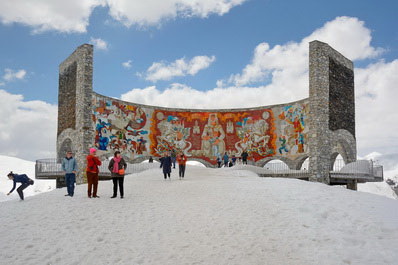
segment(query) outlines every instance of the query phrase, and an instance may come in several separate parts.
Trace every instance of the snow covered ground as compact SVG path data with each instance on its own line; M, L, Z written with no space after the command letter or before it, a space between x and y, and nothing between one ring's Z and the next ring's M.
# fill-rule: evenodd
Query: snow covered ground
M7 174L11 171L18 174L27 174L30 178L35 180L35 183L32 187L27 188L24 192L25 197L32 196L44 192L50 191L56 189L56 184L55 180L36 180L35 177L35 162L23 160L18 158L8 156L0 155L0 202L10 200L16 199L20 200L18 194L15 190L11 195L7 196L5 195L12 189L13 181L8 180ZM17 183L17 187L21 184Z
M23 202L16 200L0 203L1 220L0 233L0 264L184 264L381 264L396 264L398 257L398 201L384 197L321 184L289 179L260 178L250 171L228 169L210 169L188 165L185 179L180 181L175 170L172 174L172 180L163 180L160 168L125 177L125 199L110 199L113 184L109 181L99 183L99 199L86 198L86 185L77 186L75 198L65 197L66 189L60 189L30 197Z

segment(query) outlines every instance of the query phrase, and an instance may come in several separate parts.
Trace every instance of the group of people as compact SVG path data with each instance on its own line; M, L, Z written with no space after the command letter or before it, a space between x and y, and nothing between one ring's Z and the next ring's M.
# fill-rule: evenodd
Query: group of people
M221 168L222 162L225 168L226 167L231 167L235 165L237 161L237 159L242 160L242 163L247 165L248 153L246 150L244 150L241 155L241 156L237 158L235 155L231 155L233 156L230 158L227 153L226 151L223 156L224 157L218 156L216 161L217 161L218 168Z
M111 173L111 177L113 182L113 195L109 198L116 198L119 189L121 199L125 198L124 197L124 181L125 171L127 167L127 164L121 155L120 151L116 151L113 157L109 163L108 168ZM90 148L90 154L86 157L87 161L86 174L87 178L88 188L87 192L88 198L99 198L98 193L97 195L99 176L99 167L102 163L100 159L97 157L95 148ZM74 181L72 184L66 182L68 188L70 184L74 187ZM68 196L73 196L72 194ZM69 195L69 188L68 193Z
M108 168L111 173L113 184L113 195L109 198L116 198L119 190L120 198L124 199L124 178L127 165L120 152L116 151L113 157L109 163ZM94 148L90 148L89 153L86 158L87 162L86 172L88 187L87 192L88 198L99 198L97 193L98 189L99 175L99 167L103 164L96 154L97 150ZM76 174L78 170L77 162L73 155L72 151L67 151L65 156L62 160L62 169L65 173L65 181L67 190L67 194L65 196L73 197L76 180ZM166 152L164 156L160 159L161 163L160 167L163 168L164 179L170 178L172 165L174 169L177 160L179 167L179 178L183 179L185 175L185 170L187 158L183 153L178 155L176 153ZM22 201L24 199L23 190L29 186L34 184L34 181L25 174L17 174L10 172L7 177L13 181L13 187L7 195L9 195L15 190L17 182L22 184L16 189ZM153 159L151 156L149 162L153 163Z
M179 179L183 179L185 175L185 170L186 166L187 158L184 153L178 154L178 155L174 152L165 152L163 156L160 160L161 163L159 167L163 169L164 178L166 181L167 177L170 179L172 165L175 169L175 165L177 161L179 168Z

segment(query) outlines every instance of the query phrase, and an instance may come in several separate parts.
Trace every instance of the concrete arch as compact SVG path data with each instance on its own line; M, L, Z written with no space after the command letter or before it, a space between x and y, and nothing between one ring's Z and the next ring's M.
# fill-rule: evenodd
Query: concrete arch
M346 164L356 161L356 140L352 134L346 130L342 129L333 132L332 143L331 162L334 161L337 156L336 153L340 154L342 156L345 163ZM332 157L335 156L334 158Z
M66 149L68 149L72 151L72 152L76 154L78 150L77 149L78 138L76 130L74 130L69 128L65 130L58 136L57 141L57 160L59 160L63 157L65 156Z
M295 168L293 169L300 170L301 170L303 164L306 160L307 159L311 158L308 156L310 155L306 155L302 156L294 160L295 164ZM309 168L307 167L306 169L308 170Z
M285 163L289 168L290 169L294 169L295 165L294 161L288 158L281 156L274 156L272 157L268 157L260 160L255 163L256 166L263 167L268 163L273 160L279 160Z

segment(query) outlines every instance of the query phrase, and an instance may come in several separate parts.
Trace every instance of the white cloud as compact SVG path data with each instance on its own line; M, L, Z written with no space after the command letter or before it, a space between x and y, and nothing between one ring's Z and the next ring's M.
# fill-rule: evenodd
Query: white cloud
M39 33L44 31L53 30L63 32L86 32L86 29L89 23L89 18L94 8L104 3L103 0L72 0L64 1L42 0L37 0L33 1L29 0L20 0L16 1L0 1L0 19L3 24L20 23L32 27L35 33Z
M127 69L130 69L132 66L132 60L128 60L128 61L122 63L122 66Z
M277 45L271 48L268 43L261 43L256 47L251 63L244 68L241 74L232 75L229 80L217 80L217 87L206 91L200 91L181 84L173 84L165 89L159 89L153 86L142 89L134 89L121 96L123 100L152 105L185 108L236 108L260 106L290 102L308 97L308 52L309 46L308 42L316 39L328 43L338 51L351 60L373 59L381 54L383 49L371 46L371 31L365 27L364 23L356 18L338 17L312 33L299 42L292 42L282 45ZM356 106L356 133L359 153L365 154L374 151L385 153L397 152L398 144L398 112L395 108L398 91L395 86L398 82L398 59L391 62L379 61L364 68L355 68ZM248 84L267 80L267 84L260 86L250 87Z
M128 27L134 24L142 26L156 25L167 19L173 19L177 17L198 17L205 18L212 14L223 15L229 12L230 9L248 0L144 0L106 0L110 9L110 15L115 19L121 22Z
M24 79L26 75L26 70L22 69L18 70L14 70L7 68L5 69L4 70L5 74L3 75L3 79L6 81L12 81L17 79L20 80Z
M398 145L398 112L396 108L396 100L398 97L397 83L398 85L398 58L393 61L388 63L383 61L368 65L365 69L356 69L355 74L356 98L356 117L357 141L366 151L365 153L376 151L382 153L389 153L396 152Z
M207 57L209 56L195 56L189 61L187 61L183 58L177 60L167 65L165 62L156 62L151 65L147 70L145 79L150 81L155 82L159 80L169 80L173 78L178 76L195 75L201 70L208 68L215 60L215 56Z
M90 42L90 43L94 45L95 47L96 48L100 50L108 50L108 43L102 39L100 38L95 38L91 37Z
M6 155L12 154L15 156L26 159L33 160L40 158L55 157L57 118L57 106L52 105L42 101L25 101L22 95L11 94L5 91L0 89L0 114L2 118L0 125L0 153Z
M371 31L365 27L364 22L352 17L339 17L327 23L299 42L292 42L282 45L276 45L271 48L268 43L261 43L255 49L251 63L246 66L240 74L231 75L229 82L239 86L262 82L269 79L275 84L282 82L293 87L297 87L297 79L305 80L300 76L308 75L308 46L310 41L317 40L327 43L351 60L356 60L368 58L373 58L379 55L384 51L380 48L375 48L371 46ZM307 83L299 83L299 87L303 86L308 87ZM285 89L287 87L281 86Z
M150 26L157 25L167 19L173 19L177 17L198 17L205 18L212 14L222 15L228 12L232 8L248 0L144 0L73 0L65 1L43 0L27 0L9 1L5 0L0 2L0 21L5 24L18 23L32 27L34 33L38 33L51 30L70 33L73 32L81 33L86 32L90 17L94 8L101 6L109 9L109 15L114 19L122 23L126 26L136 25L143 26Z
M290 91L286 91L281 94L277 94L266 87L234 87L220 88L220 87L205 91L200 91L183 84L174 83L162 91L155 86L150 86L143 89L136 88L122 95L121 99L126 101L144 104L168 107L187 108L202 108L206 109L227 108L238 108L259 106L263 106L267 104L278 104L295 100L295 94Z

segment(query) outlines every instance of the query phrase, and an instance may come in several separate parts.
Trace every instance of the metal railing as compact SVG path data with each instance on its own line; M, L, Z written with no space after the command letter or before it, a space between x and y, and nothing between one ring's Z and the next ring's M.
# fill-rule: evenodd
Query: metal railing
M331 177L337 179L356 179L364 181L383 181L383 166L374 164L374 161L370 160L358 160L352 163L346 165L343 160L337 159L332 166L333 169L329 172ZM263 168L251 165L238 165L234 166L234 169L243 170L249 170L257 174L261 177L273 177L296 178L304 179L309 178L311 174L308 169L308 165L304 166L304 164L300 170L289 169L288 165L281 161L273 161L266 164Z
M36 160L35 171L36 178L55 178L64 176L65 173L62 169L62 165L55 159L39 159L41 160ZM133 164L127 163L126 174L132 174L141 172L150 169L155 168L159 168L159 162L153 163L139 163ZM99 175L104 176L110 176L111 174L108 167L110 161L104 160L99 168Z

